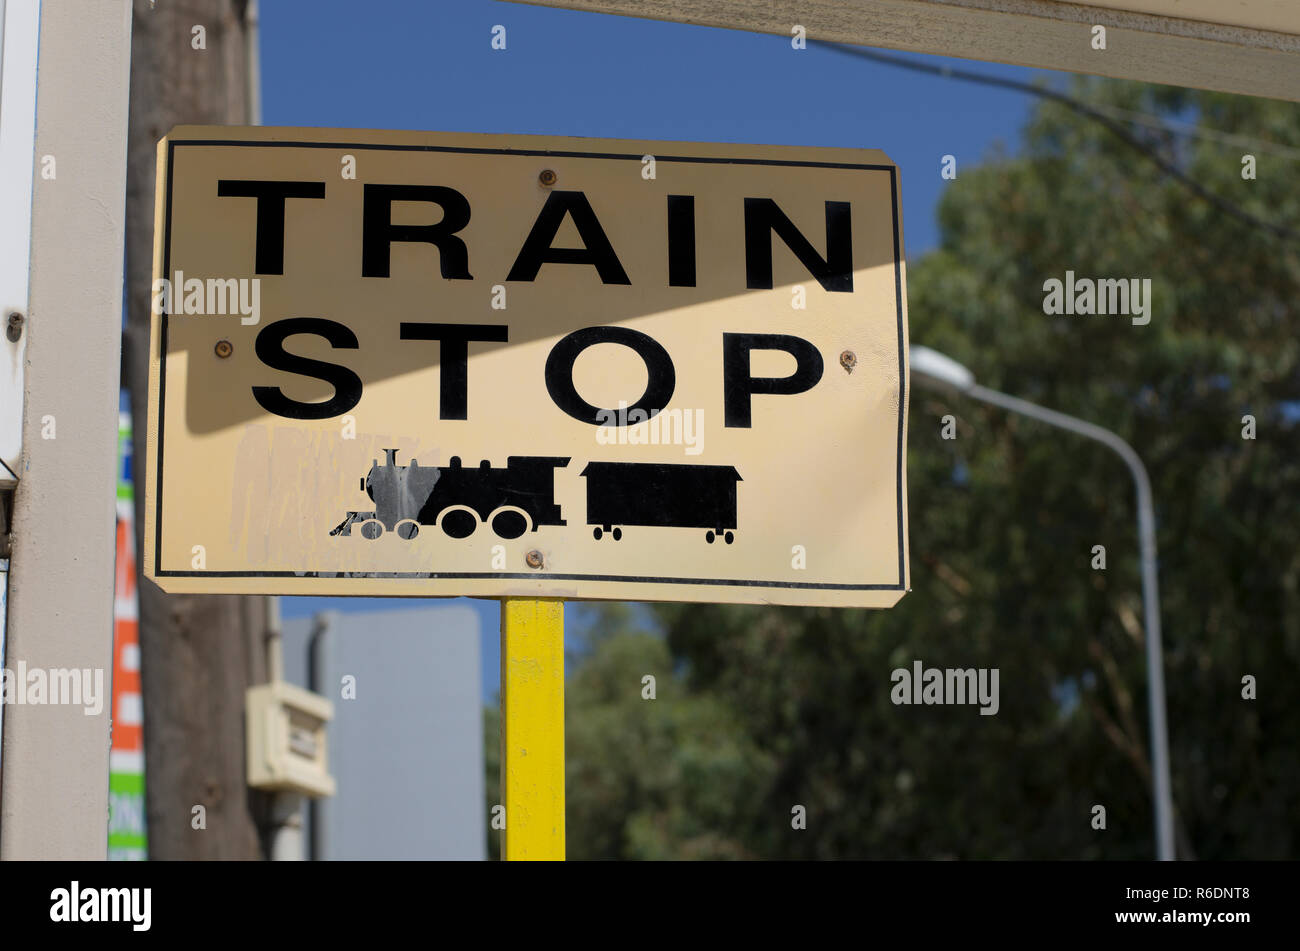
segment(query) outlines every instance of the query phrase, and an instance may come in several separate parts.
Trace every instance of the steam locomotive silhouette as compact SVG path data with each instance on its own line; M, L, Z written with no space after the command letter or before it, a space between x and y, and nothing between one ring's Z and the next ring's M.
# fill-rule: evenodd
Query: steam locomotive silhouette
M414 538L423 526L438 526L453 539L471 536L481 522L489 523L498 536L512 540L542 525L566 525L554 497L554 469L567 466L570 457L510 456L504 468L492 468L488 460L482 460L477 468L465 468L459 457L451 457L448 467L422 466L414 458L408 466L396 465L397 449L384 449L386 457L384 465L375 460L367 476L361 478L361 487L377 505L372 512L351 511L329 534L349 536L355 524L364 538L374 539L391 530L404 539Z
M359 485L375 503L375 511L351 511L329 534L350 537L354 525L365 539L376 539L388 530L407 540L417 536L422 526L439 526L446 535L459 539L472 535L480 523L488 523L498 536L511 540L545 525L566 525L554 496L554 470L568 466L571 457L537 456L509 456L505 468L494 468L484 459L476 469L463 467L460 457L452 457L446 467L396 464L397 449L385 449L385 463L375 462ZM718 537L732 545L737 524L737 484L742 478L733 466L591 462L579 474L587 480L587 520L597 541L608 533L616 542L623 537L622 526L704 528L708 544Z

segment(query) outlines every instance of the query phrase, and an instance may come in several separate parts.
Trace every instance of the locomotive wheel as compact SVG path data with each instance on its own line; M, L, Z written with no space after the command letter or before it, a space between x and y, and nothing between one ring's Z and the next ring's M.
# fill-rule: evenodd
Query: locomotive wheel
M459 539L468 537L474 532L477 526L478 520L472 513L462 510L454 510L446 513L441 520L442 529L448 536Z
M598 526L594 528L593 533L593 537L597 540L601 540L603 533L602 528Z
M725 543L729 545L734 542L735 536L732 531L729 530L724 533L724 539Z
M622 536L622 529L617 527L613 529L612 535L615 541L621 540Z
M372 519L363 522L360 527L360 533L365 539L372 540L379 538L383 534L385 529L383 523L377 520Z
M513 511L501 511L494 517L491 524L494 532L499 536L506 539L515 539L524 534L528 527L527 519L521 513Z
M419 524L413 520L405 519L396 524L394 531L401 538L407 540L415 538L419 532Z
M706 542L710 544L714 543L715 537L715 533L711 530L706 532Z

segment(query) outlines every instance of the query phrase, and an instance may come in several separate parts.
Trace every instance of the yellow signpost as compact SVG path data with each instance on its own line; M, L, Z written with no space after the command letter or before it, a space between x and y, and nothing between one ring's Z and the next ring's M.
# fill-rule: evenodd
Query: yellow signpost
M558 600L501 599L501 786L505 817L501 855L508 860L564 860L565 854L564 668L563 602Z
M880 151L516 136L312 129L177 127L160 144L143 566L148 577L168 592L484 597L502 600L502 759L507 857L563 857L563 599L588 598L891 607L909 589L905 476L907 361L905 274L897 168Z

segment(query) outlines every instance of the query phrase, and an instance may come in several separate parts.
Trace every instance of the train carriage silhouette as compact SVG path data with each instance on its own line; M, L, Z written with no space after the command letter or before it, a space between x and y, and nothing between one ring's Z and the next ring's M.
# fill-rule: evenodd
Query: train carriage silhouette
M453 539L471 536L480 523L488 523L498 536L511 540L545 525L566 525L554 496L554 469L567 466L571 457L529 456L509 456L504 467L494 469L486 459L475 468L464 467L459 457L452 457L447 466L421 466L414 458L408 466L396 465L397 449L384 449L386 457L382 465L376 459L367 475L361 479L361 487L376 504L373 512L350 511L330 535L351 536L353 525L359 525L359 534L370 540L389 530L408 540L415 537L423 526L438 526Z
M579 474L587 480L587 523L594 526L593 535L598 541L608 532L616 542L622 538L622 526L706 528L705 540L712 544L718 535L732 545L737 524L737 483L743 480L733 466L591 462Z

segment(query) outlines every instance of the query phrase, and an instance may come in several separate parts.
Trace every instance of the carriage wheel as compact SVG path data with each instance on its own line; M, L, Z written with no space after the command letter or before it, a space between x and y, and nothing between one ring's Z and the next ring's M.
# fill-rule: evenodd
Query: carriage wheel
M729 530L724 533L724 539L725 543L729 545L733 543L735 536L732 531Z
M715 534L712 530L708 530L705 537L707 543L712 544L715 539Z
M593 537L597 540L601 540L603 533L602 527L596 526L593 531Z
M383 523L375 519L371 519L363 522L360 527L360 533L365 539L372 540L379 538L383 534L385 529Z
M394 531L401 539L408 540L415 538L419 532L419 527L418 523L410 519L404 519L396 525Z
M621 540L623 534L621 528L617 527L613 529L612 535L615 541Z
M528 521L521 513L507 510L498 513L493 519L491 524L494 532L499 536L506 539L515 539L524 534L528 527Z
M474 532L477 526L478 520L472 513L460 509L451 511L443 515L441 522L442 529L448 536L459 539L468 537Z

